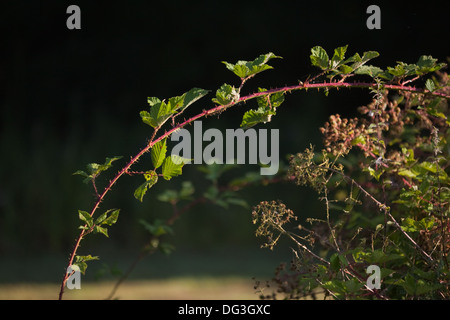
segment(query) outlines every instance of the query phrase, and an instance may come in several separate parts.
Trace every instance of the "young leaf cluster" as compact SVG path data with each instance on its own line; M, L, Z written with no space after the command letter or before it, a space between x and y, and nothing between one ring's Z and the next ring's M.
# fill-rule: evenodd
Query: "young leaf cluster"
M150 106L150 111L146 111L144 110L139 113L143 122L154 128L159 128L170 118L176 114L182 112L192 104L206 95L209 91L202 89L198 88L194 88L180 96L170 98L167 102L156 97L148 97L148 103Z
M438 63L436 59L431 56L422 55L414 65L399 61L394 67L388 67L384 70L379 67L367 64L367 62L379 56L379 52L371 51L364 52L362 56L357 53L345 60L345 56L348 45L334 49L333 55L330 60L328 53L321 46L317 46L311 49L311 53L310 58L312 65L321 69L323 74L328 74L328 77L332 79L336 76L341 77L341 81L350 76L357 75L367 75L374 79L391 82L404 83L415 80L422 76L439 70L445 67L446 63ZM426 88L431 92L438 88L432 84L435 84L430 79ZM410 80L405 79L410 76Z
M143 174L145 181L135 190L134 194L135 198L142 202L143 198L147 191L149 189L157 183L159 175L156 173L156 169L162 167L162 173L160 174L165 180L169 180L173 177L178 176L182 174L182 168L186 159L184 159L178 156L174 155L167 156L167 147L166 138L155 143L151 150L151 158L154 169L148 171Z
M119 157L107 158L106 159L104 163L104 164L91 163L87 165L87 172L80 170L76 171L73 175L80 175L86 178L82 181L85 183L89 183L87 182L93 181L103 172L107 170L112 167L113 162L122 158L121 156L117 156Z
M78 211L80 220L86 224L79 227L80 229L85 230L85 235L86 235L92 232L95 233L99 233L103 234L108 238L108 229L104 226L111 226L116 223L119 215L120 209L111 209L106 211L94 220L94 219L88 212L80 210Z

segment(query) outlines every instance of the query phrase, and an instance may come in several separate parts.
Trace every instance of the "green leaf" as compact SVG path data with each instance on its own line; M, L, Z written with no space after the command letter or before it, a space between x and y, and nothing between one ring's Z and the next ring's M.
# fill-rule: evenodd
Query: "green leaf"
M162 102L156 104L150 107L150 116L153 122L153 126L154 128L162 126L164 123L172 114L171 106L162 101Z
M271 94L267 96L261 96L257 98L257 101L259 108L255 110L249 110L244 114L243 119L240 126L244 128L249 128L259 123L264 122L262 123L270 122L272 116L276 114L275 109L283 103L285 98L283 92L277 93ZM263 88L259 88L259 92L263 92L268 91Z
M346 64L350 62L353 62L351 66L352 70L355 71L361 67L365 64L370 60L374 58L379 56L379 53L375 51L368 51L363 53L363 57L362 57L357 53L350 58L345 61L344 63Z
M200 88L194 88L185 93L184 97L184 101L183 105L181 109L183 110L190 106L190 105L194 103L209 93L209 90L205 90Z
M137 188L134 193L134 197L138 200L142 202L143 198L149 188L150 189L157 182L158 178L157 174L153 171L148 171L145 176L146 181Z
M277 56L271 52L261 55L252 61L245 61L241 60L234 64L224 61L221 62L225 64L226 68L234 73L242 79L246 79L255 75L263 71L274 68L271 66L266 64L270 59L277 58L282 58Z
M425 87L431 92L433 92L436 88L435 84L434 84L433 80L429 79L428 78L425 84Z
M147 101L148 103L151 107L157 104L160 104L161 102L161 100L159 98L155 97L148 97Z
M93 219L88 212L80 210L78 210L79 216L79 217L89 228L93 226Z
M398 64L394 67L388 67L387 70L389 73L396 77L404 77L417 74L416 73L417 68L417 65L413 64L408 64L400 61L396 63Z
M274 93L269 95L263 96L261 96L257 98L257 102L259 107L264 109L265 110L271 110L273 111L283 103L285 98L283 92L277 92L279 93ZM258 88L258 92L263 92L268 91L264 88Z
M100 259L96 256L86 255L88 256L75 256L75 263L72 264L76 266L81 270L79 271L83 274L87 273L86 272L87 266L87 261L98 260Z
M224 84L217 90L216 94L216 98L211 99L213 102L219 105L225 105L229 104L234 101L236 101L239 99L239 95L236 90L235 87L228 84Z
M111 167L113 162L117 160L122 158L121 156L117 156L117 157L110 158L106 158L104 164L91 163L87 165L87 169L88 173L87 173L83 171L79 170L72 174L74 174L81 175L86 178L82 181L86 183L94 179L102 172L107 170Z
M149 97L147 100L150 106L150 112L146 111L141 111L140 115L143 122L155 128L161 127L172 115L178 112L178 110L183 110L204 96L209 92L203 89L197 88L193 88L187 92L182 95L169 98L167 102L163 101L156 97Z
M379 75L383 73L383 71L381 68L374 66L366 65L362 65L364 66L360 66L355 72L355 74L362 75L368 75L373 78L375 78L379 76Z
M172 177L177 176L182 174L182 168L184 164L184 160L187 160L175 155L171 155L170 157L166 157L163 163L162 170L163 178L169 181Z
M113 212L105 219L101 222L102 225L107 224L105 225L111 226L117 222L120 211L120 209L112 209L107 211L108 214L111 210Z
M97 225L103 224L101 223L106 219L108 214L111 210L109 210L107 211L102 214L96 219L94 224Z
M145 182L139 186L135 191L134 193L134 197L138 200L142 202L145 194L147 192L148 186L149 185L148 182Z
M85 172L81 170L79 170L75 172L74 171L73 175L80 175L86 178L82 181L85 183L87 183L92 180L92 177L90 176Z
M250 110L246 111L243 117L243 119L240 125L240 127L247 129L257 124L262 122L265 123L270 122L271 118L275 113L274 111L258 109L256 110Z
M340 47L339 47L334 50L334 54L331 60L331 68L335 69L335 68L339 67L339 66L345 57L345 54L348 47L348 45Z
M325 50L320 46L316 46L311 49L311 53L310 58L312 65L320 68L323 70L327 70L329 67L329 57Z
M348 74L352 72L353 72L353 68L347 65L343 64L341 65L340 65L338 69L339 69L340 72L344 74Z
M398 175L407 177L412 178L416 178L417 176L417 174L412 171L408 169L403 168L398 171Z
M154 119L151 116L149 112L145 111L141 111L140 114L142 121L146 124L155 128L156 127L156 123Z
M447 65L444 63L437 63L437 59L436 59L431 56L422 55L419 59L416 64L417 68L416 69L416 73L417 75L421 75L439 70Z
M168 139L164 139L159 141L155 144L154 145L151 150L151 158L154 168L156 169L161 166L166 156L167 149L166 140Z
M167 104L159 99L155 97L148 98L148 102L150 106L150 112L144 111L140 111L140 115L143 122L155 128L162 126L173 113L171 109L172 106ZM174 103L174 100L171 101Z
M417 165L420 168L425 169L425 170L433 173L437 173L439 168L437 168L437 164L432 163L425 161Z
M378 182L381 176L384 172L384 170L380 169L382 170L376 170L371 167L367 167L369 168L367 169L370 175L376 179Z
M75 256L75 263L72 264L76 266L77 266L82 274L85 274L85 272L87 268L87 261L98 260L99 260L99 257L97 256L93 256L89 255L85 256L77 256L79 255Z
M94 226L94 233L101 233L105 235L107 237L109 237L108 233L107 228L99 226L95 225L97 226Z

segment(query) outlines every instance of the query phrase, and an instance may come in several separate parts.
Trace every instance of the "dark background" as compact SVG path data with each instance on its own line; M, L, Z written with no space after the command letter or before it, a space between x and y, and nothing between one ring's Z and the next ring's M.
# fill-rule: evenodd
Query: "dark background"
M116 170L144 146L152 129L141 122L138 112L147 108L147 96L165 98L181 94L194 87L212 90L210 95L191 107L190 116L212 105L211 100L216 89L224 82L239 86L238 80L220 61L252 60L262 53L272 52L284 58L270 61L275 69L260 74L246 85L243 92L252 93L259 86L267 88L295 84L318 71L310 66L310 48L319 44L331 54L335 47L349 44L347 56L370 50L378 51L381 55L371 63L381 67L392 66L399 60L414 64L422 53L446 62L448 54L448 6L445 1L373 3L366 1L256 1L159 1L121 1L109 2L87 1L19 1L2 1L0 8L0 248L1 281L40 280L46 274L47 279L58 281L66 265L67 258L78 232L78 209L89 211L93 201L91 188L83 184L81 178L71 174L91 162L102 163L106 157L121 155L126 159L114 165ZM253 270L268 260L276 264L268 253L260 258L259 239L255 238L249 210L234 206L227 210L203 204L185 215L174 226L176 236L168 239L176 246L179 260L143 274L148 276L162 274L161 268L176 273L188 269L212 272L213 267L225 273ZM118 223L110 229L110 240L96 235L86 240L78 253L98 255L109 264L133 257L147 238L145 231L137 221L141 219L166 218L171 214L170 207L154 198L166 188L177 188L183 180L190 179L200 193L207 184L195 166L186 166L182 177L157 184L140 204L133 196L133 191L141 182L140 178L124 177L109 195L102 208L122 208ZM369 91L355 89L329 93L301 92L287 96L275 119L266 127L280 129L280 156L302 151L312 143L320 146L319 128L332 112L352 116L358 106L371 100ZM263 200L281 199L300 216L312 216L321 210L315 196L307 190L288 185L249 189L242 193L251 207ZM209 118L203 121L203 128L238 128L245 110L252 106L243 106L222 114L220 118ZM66 9L71 3L81 7L81 30L68 30ZM381 7L381 30L368 30L366 9L371 3ZM195 263L198 252L202 252L205 263ZM245 170L259 168L243 166L235 175L242 175ZM28 272L30 264L42 273ZM173 267L181 262L186 268ZM215 256L215 265L207 258Z

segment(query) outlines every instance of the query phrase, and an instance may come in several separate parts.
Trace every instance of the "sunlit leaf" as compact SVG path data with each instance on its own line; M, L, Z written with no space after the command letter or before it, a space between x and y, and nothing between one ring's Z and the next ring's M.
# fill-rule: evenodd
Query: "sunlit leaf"
M329 57L326 51L320 46L316 46L311 49L311 53L310 58L312 65L320 68L323 70L325 70L329 68Z
M180 157L175 155L171 155L170 157L166 157L164 161L162 166L162 170L163 178L169 181L172 177L177 176L182 174L182 168L184 164L184 159Z
M163 139L154 144L151 150L151 158L153 165L155 169L159 168L162 164L166 156L167 149L166 140L168 139Z

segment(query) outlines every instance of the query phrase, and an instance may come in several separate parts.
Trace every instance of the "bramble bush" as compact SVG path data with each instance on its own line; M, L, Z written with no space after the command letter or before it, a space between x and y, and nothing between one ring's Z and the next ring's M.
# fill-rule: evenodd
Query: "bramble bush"
M227 208L231 205L248 206L237 192L248 185L276 183L281 180L312 188L323 203L324 210L300 224L295 213L280 200L265 200L253 208L252 217L256 227L256 236L265 238L263 246L272 250L282 236L293 242L293 259L289 266L282 263L267 286L256 285L262 299L289 299L314 298L323 293L325 298L344 299L450 299L448 255L450 225L449 218L449 135L448 102L450 91L448 76L441 70L446 66L430 56L421 56L415 64L399 62L393 67L382 68L367 64L379 53L370 51L346 58L347 46L336 48L331 57L320 45L311 49L310 63L321 70L318 74L294 85L267 90L261 87L257 93L242 95L243 85L259 73L273 68L267 62L280 57L272 53L262 55L251 61L223 62L240 80L239 87L223 83L212 100L215 106L187 119L179 117L187 108L208 94L207 90L195 88L182 95L163 100L155 97L148 98L149 110L140 112L141 120L153 129L146 146L134 156L100 189L97 184L98 177L119 161L121 157L106 158L104 164L90 163L85 171L77 171L94 189L95 202L90 211L80 210L81 230L69 259L68 266L76 266L82 273L86 272L87 262L99 257L76 255L81 242L88 234L100 233L108 237L108 228L117 222L119 209L109 209L98 215L100 204L123 175L140 176L139 186L134 191L135 198L142 202L146 193L162 179L169 180L182 174L183 160L167 152L167 138L173 133L198 119L212 115L218 116L229 108L256 99L257 108L244 112L241 125L244 129L270 121L289 92L314 89L323 90L327 96L329 90L343 88L365 88L374 96L371 103L358 109L360 116L350 119L333 114L320 130L323 135L323 148L317 153L314 146L290 157L288 170L283 177L272 177L250 174L223 187L218 187L217 178L231 166L214 164L201 167L212 186L200 196L195 196L195 187L191 181L183 181L181 191L168 190L158 198L171 204L173 213L166 221L140 222L150 233L150 239L133 265L116 285L111 296L139 260L158 250L170 253L174 248L164 241L164 236L173 233L171 226L181 214L189 211L197 204L208 201ZM133 171L132 167L149 152L152 166L146 171ZM380 269L379 286L369 285L368 266L376 266ZM61 300L69 274L64 274L59 295ZM180 208L180 200L188 200L188 204Z

